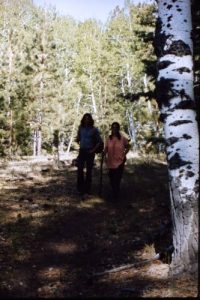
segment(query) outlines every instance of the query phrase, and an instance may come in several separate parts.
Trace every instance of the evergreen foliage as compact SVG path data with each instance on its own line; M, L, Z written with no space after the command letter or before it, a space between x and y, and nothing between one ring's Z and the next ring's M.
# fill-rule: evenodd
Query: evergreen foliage
M61 16L53 9L42 9L37 7L29 0L16 0L3 1L1 2L0 17L0 65L0 156L11 157L18 155L38 155L53 152L53 147L56 131L58 135L58 140L68 152L75 147L74 140L77 128L83 113L91 112L103 136L108 134L112 121L119 121L126 132L134 136L134 142L139 150L148 142L149 135L158 136L162 135L162 126L158 124L157 118L159 114L154 95L155 77L155 59L153 44L153 35L155 24L155 6L145 4L133 5L130 0L125 2L123 9L116 8L111 14L105 25L92 19L81 22L77 22L69 16ZM131 123L135 124L134 133ZM129 120L132 114L133 121Z

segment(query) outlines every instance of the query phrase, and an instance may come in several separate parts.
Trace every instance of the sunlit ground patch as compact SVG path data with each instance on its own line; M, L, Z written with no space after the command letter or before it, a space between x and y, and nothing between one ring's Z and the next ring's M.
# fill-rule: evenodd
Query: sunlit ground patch
M95 205L104 203L104 199L97 197L92 197L87 199L86 199L82 201L81 202L79 206L80 207L94 208Z
M66 242L64 241L60 243L50 243L48 244L48 248L57 252L57 253L64 254L69 254L75 252L77 250L77 246L76 244L71 242Z
M65 271L64 268L58 267L51 266L44 268L38 272L38 277L41 279L47 279L53 281L59 279L63 276Z

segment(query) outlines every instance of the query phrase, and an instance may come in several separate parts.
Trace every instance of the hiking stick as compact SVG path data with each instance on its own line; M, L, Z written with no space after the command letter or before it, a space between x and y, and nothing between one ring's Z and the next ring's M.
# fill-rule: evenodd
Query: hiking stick
M134 267L135 267L151 262L155 260L158 260L160 258L160 254L158 254L160 253L156 254L153 258L147 259L143 261L138 262L131 264L129 264L118 267L108 270L102 272L94 273L93 272L93 276L99 276L103 275L117 272L133 268Z
M93 276L101 276L107 274L113 273L125 270L133 268L147 263L152 262L156 260L161 260L162 258L163 257L167 255L171 255L174 250L174 249L173 245L168 246L170 247L165 248L162 252L155 254L155 256L149 259L147 259L143 261L141 261L130 264L125 265L108 270L102 272L94 273L93 272Z
M102 192L102 183L103 179L102 181L103 177L103 166L104 154L102 151L101 155L100 168L100 175L99 190L99 196L101 196Z

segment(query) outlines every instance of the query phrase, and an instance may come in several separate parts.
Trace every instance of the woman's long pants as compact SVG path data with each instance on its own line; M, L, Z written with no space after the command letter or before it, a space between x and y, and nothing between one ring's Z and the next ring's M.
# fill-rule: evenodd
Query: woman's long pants
M113 195L118 196L120 191L120 186L123 172L124 168L124 163L122 164L117 168L115 169L109 169L109 173L108 173L110 181L110 184L112 189Z
M92 181L92 173L95 155L94 153L90 153L86 150L80 149L79 153L77 167L78 165L77 176L77 190L81 193L90 193ZM86 167L86 172L84 172L84 168Z

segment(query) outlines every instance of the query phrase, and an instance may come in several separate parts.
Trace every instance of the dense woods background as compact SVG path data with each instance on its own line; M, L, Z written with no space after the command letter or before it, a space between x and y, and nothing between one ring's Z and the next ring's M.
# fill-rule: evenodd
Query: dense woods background
M12 157L22 155L36 155L52 153L57 144L55 139L59 139L59 150L69 152L74 147L73 143L76 130L82 115L85 111L91 111L103 135L108 133L110 125L114 119L123 124L124 129L130 136L135 147L144 150L145 145L151 145L150 140L162 137L162 126L158 120L158 110L155 98L150 102L154 89L155 73L155 56L152 42L154 34L155 20L155 5L140 5L136 6L126 1L123 9L115 8L105 25L92 19L84 22L77 22L69 16L60 16L52 9L45 10L37 7L30 0L3 1L0 12L1 42L0 50L1 54L0 99L1 112L0 117L0 156Z
M93 19L82 22L78 22L69 16L60 16L54 9L50 8L45 10L37 7L29 0L11 0L1 1L0 16L0 61L1 65L0 74L0 157L12 157L22 155L36 155L52 153L56 144L56 135L59 140L59 151L70 151L73 147L74 136L82 114L86 111L91 111L103 135L107 134L110 125L113 120L118 120L130 136L135 148L144 151L155 151L162 149L162 126L158 118L159 114L155 94L156 58L154 52L153 43L156 14L156 6L143 4L135 5L129 1L125 1L124 8L120 10L117 6L111 13L105 26ZM195 50L194 54L196 75L195 80L196 97L198 97L198 89L199 67L198 63L199 53L198 47L199 27L196 26L199 12L197 1L193 1L192 6ZM157 147L152 149L152 141Z

